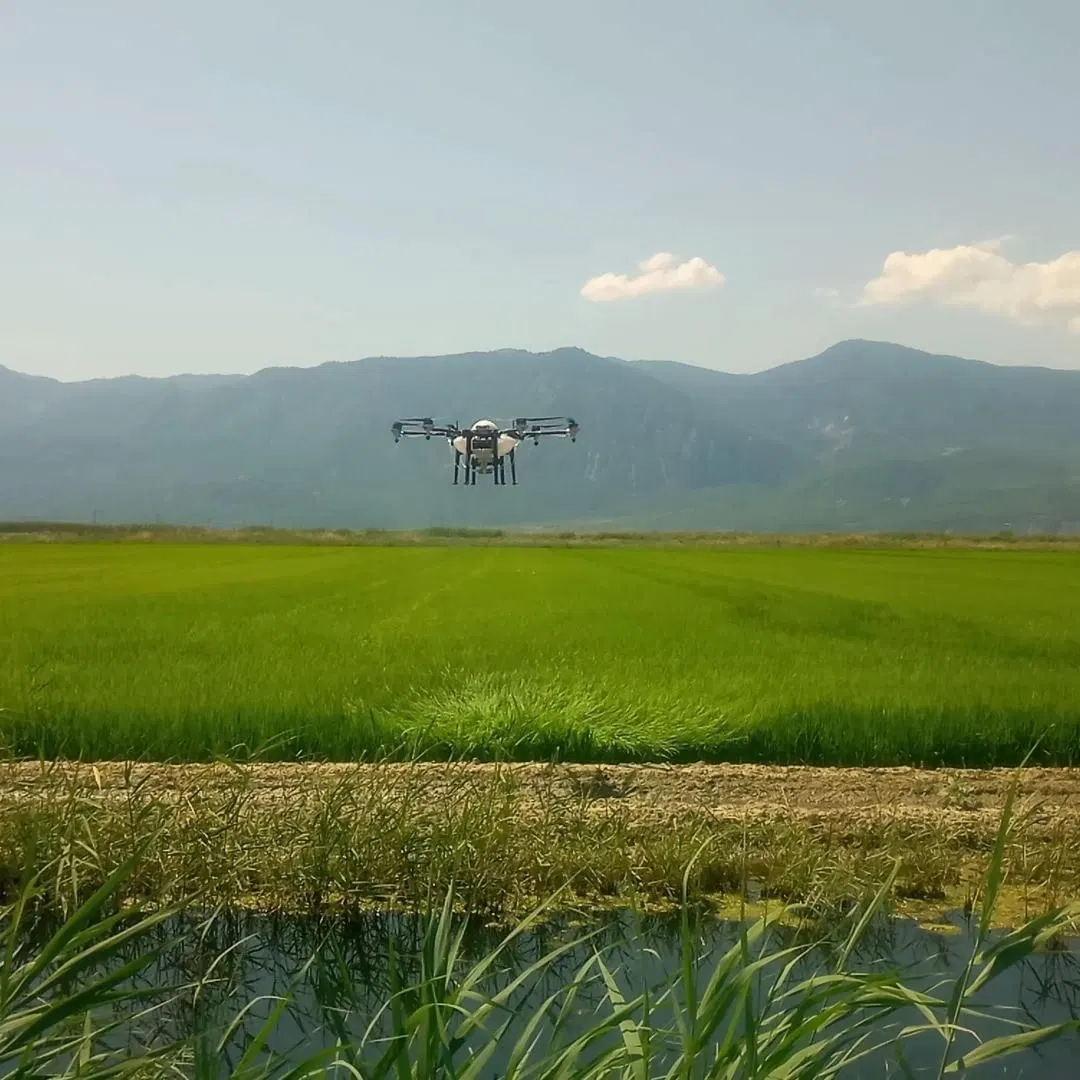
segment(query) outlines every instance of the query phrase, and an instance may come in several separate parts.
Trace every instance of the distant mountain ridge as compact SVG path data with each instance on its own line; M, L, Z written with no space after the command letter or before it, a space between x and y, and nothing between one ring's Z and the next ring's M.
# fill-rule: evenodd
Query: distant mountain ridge
M673 362L628 361L567 348L536 354L518 350L408 358L376 357L309 368L268 368L248 376L129 377L65 383L0 367L0 518L406 528L445 524L764 529L913 529L1080 531L1080 372L1032 367L1004 367L875 341L842 341L816 356L752 374L733 374ZM487 415L505 419L521 414L571 414L583 425L579 440L524 446L519 456L519 488L467 490L451 486L452 457L443 442L392 442L388 424L399 415L429 415L465 423Z

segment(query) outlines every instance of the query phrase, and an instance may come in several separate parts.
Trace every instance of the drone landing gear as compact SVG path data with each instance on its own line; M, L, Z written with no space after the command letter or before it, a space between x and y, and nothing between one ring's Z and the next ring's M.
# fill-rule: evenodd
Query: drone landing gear
M467 486L475 486L478 463L471 452L471 440L467 440L467 446L465 452L455 449L453 485L461 483ZM509 458L512 485L517 486L515 450L511 449L507 454L496 456L492 464L493 483L498 486L506 486L506 462ZM463 466L464 478L460 475Z
M464 458L464 476L461 482L463 486L475 485L476 481L475 474L475 464L470 456L463 455L460 451L455 451L454 474L453 484L458 486L462 460Z
M454 474L453 484L458 486L462 459L464 456L464 474L463 485L475 485L476 481L476 474L475 463L471 456L464 455L459 451L455 449Z
M505 486L507 482L506 477L506 462L508 458L510 462L512 483L513 487L517 485L514 451L510 450L506 455L496 457L493 468L493 482L497 485Z

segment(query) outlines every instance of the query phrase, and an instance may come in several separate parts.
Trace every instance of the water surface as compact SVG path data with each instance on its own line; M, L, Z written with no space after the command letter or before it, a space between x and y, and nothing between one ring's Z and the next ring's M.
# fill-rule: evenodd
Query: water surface
M375 1021L369 1040L388 1031L388 1016L377 1017L392 993L391 953L402 980L415 979L425 923L420 917L372 913L346 919L228 914L203 927L200 938L167 946L141 981L183 983L204 979L197 996L189 991L125 1032L132 1041L205 1030L223 1031L226 1023L247 1007L245 1018L228 1039L219 1063L222 1073L238 1059L282 995L290 1000L270 1035L269 1047L293 1062L336 1042L358 1044ZM681 922L678 916L639 916L619 911L577 926L564 918L522 934L503 955L488 989L503 985L558 946L593 930L599 933L586 945L576 946L527 981L495 1023L510 1019L510 1027L483 1076L503 1076L512 1046L543 1001L566 985L598 948L628 997L648 987L655 993L679 975ZM1073 942L1066 948L1030 958L991 982L977 1002L992 1015L973 1024L983 1039L1012 1031L1010 1021L1035 1026L1080 1017L1080 951ZM950 920L953 933L931 932L907 920L875 922L849 961L848 970L874 971L901 970L908 984L947 997L972 948L971 928L959 914ZM941 1052L941 1038L930 1033L898 1042L889 1038L904 1025L922 1022L912 1009L875 1028L873 1037L890 1045L842 1074L856 1080L902 1075L897 1046L914 1075L935 1075ZM1072 1036L975 1069L974 1076L1074 1080L1080 1075L1080 1039ZM691 924L700 988L708 981L714 960L738 942L739 925L696 916ZM579 1034L611 1008L599 979L580 990L563 1039ZM497 945L506 932L468 919L462 962L473 963ZM798 963L795 979L826 970L836 958L829 945L820 946ZM193 916L164 927L161 936L194 929L198 921ZM796 930L778 926L773 932L777 944L794 943ZM652 1019L657 1027L671 1025L671 1015L661 1008ZM969 1037L961 1037L954 1055L975 1045ZM776 976L776 968L763 972L761 986ZM551 1026L541 1024L541 1050Z

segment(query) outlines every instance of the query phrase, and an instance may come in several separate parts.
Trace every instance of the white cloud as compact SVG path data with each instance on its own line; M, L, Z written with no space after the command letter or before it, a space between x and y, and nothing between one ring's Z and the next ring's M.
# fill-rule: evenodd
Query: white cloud
M581 295L590 300L599 302L616 300L661 291L724 286L726 278L718 269L697 256L678 264L675 254L661 252L654 255L639 264L640 273L634 276L622 274L606 273L588 280L581 290Z
M861 305L897 305L914 298L929 299L945 305L970 308L1010 318L1023 324L1031 325L1049 320L1064 320L1072 332L1080 333L1080 251L1069 251L1048 262L1014 263L1001 253L1001 240L911 254L900 251L891 253L885 260L882 273L864 287L860 301Z

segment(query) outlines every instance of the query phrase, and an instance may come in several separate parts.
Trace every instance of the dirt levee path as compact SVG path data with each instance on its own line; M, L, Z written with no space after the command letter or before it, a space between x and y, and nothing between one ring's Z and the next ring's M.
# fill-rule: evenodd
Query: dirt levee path
M934 911L968 905L980 889L1010 784L1017 783L1016 811L1003 858L1011 899L1005 922L1035 906L1080 898L1080 769L991 770L785 767L754 765L585 765L445 763L184 765L44 762L0 765L0 880L17 880L29 850L57 872L52 891L66 897L73 858L81 887L87 887L137 849L146 851L137 885L139 896L172 896L179 882L202 888L218 902L268 910L302 910L328 902L345 905L421 903L432 888L461 887L477 910L523 910L572 881L569 903L604 904L630 896L665 905L679 896L692 863L694 895L731 896L743 888L783 900L845 901L877 888L895 870L895 895L905 904L935 905Z
M927 825L995 828L1010 783L1017 781L1018 805L1029 827L1075 821L1080 827L1080 769L1046 768L1006 769L829 768L755 765L581 765L456 763L390 764L253 764L237 770L225 765L31 762L0 767L0 799L32 797L64 776L67 783L105 793L144 784L162 798L172 791L207 790L236 783L239 774L255 800L284 800L343 784L407 791L413 781L427 799L454 798L456 793L497 784L510 784L524 803L549 801L553 797L577 800L595 810L616 808L641 824L705 813L720 819L806 820L852 824L870 818Z

